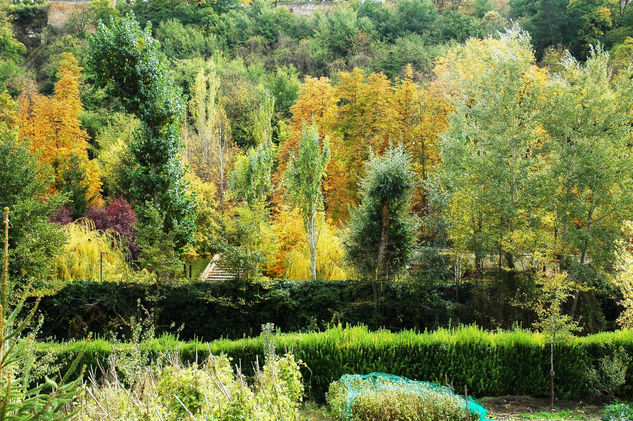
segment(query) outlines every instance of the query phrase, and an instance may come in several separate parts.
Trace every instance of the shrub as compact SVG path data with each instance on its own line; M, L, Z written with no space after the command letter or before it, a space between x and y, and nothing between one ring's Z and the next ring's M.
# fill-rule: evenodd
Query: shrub
M468 386L469 393L476 396L524 395L549 396L549 350L542 335L521 330L488 332L476 327L462 327L451 330L441 329L432 332L418 333L410 331L395 333L384 331L370 332L366 327L344 328L338 327L322 332L281 334L275 338L277 349L288 349L305 364L302 371L307 389L313 399L322 401L330 383L347 373L385 372L404 377L444 384L452 384L458 392ZM623 360L633 358L633 329L571 339L556 345L555 371L557 376L556 392L560 399L584 399L588 389L584 374L589 367L595 367L604 356L620 353ZM215 355L225 354L239 365L262 357L265 341L261 338L242 339L234 341L224 339L211 342L179 342L169 335L139 344L150 360L168 349L176 351L184 361L200 361L211 352ZM115 344L102 340L95 340L88 344L82 363L92 367L105 366L108 356L118 351L130 348L130 344ZM39 344L39 353L55 355L60 366L67 365L82 348L77 342L57 343ZM627 370L626 383L612 392L620 398L633 398L633 371ZM246 363L243 371L249 376L253 374L252 368Z
M603 421L629 421L633 419L633 404L621 403L616 403L609 405L605 406L604 411L603 409L604 415L602 418Z
M628 370L629 360L623 350L616 350L616 354L611 356L606 355L599 360L596 366L589 367L586 372L586 379L588 390L592 398L597 399L601 399L612 400L616 390L617 390L626 383L626 374Z
M414 329L421 331L461 324L476 324L487 329L510 329L519 320L527 327L535 319L532 309L511 304L530 293L530 282L515 284L464 283L389 282L385 283L379 312L374 299L371 284L363 281L305 281L297 282L277 280L269 282L230 281L222 283L200 282L172 282L158 285L127 280L122 282L74 281L51 295L43 297L39 308L45 317L41 336L58 340L84 337L90 331L96 336L107 336L110 332L127 333L121 329L132 316L139 316L137 302L156 317L157 334L177 332L171 326L183 329L178 332L181 339L196 338L207 341L219 338L237 338L256 335L260 330L261 322L272 322L284 332L323 329L337 323L353 325L363 324L373 330L383 328L394 330ZM590 304L580 300L579 313L587 304L604 311L613 324L619 312L614 299L602 298ZM581 318L589 323L586 327L588 332L597 327L589 318Z
M486 417L485 410L480 411L480 407L472 402L472 411L467 412L465 399L451 392L449 388L425 382L416 382L405 379L379 373L373 373L365 376L353 375L345 375L338 381L331 384L327 396L330 411L335 418L346 421L368 421L372 420L393 421L401 420L416 421L453 421L478 420Z
M299 366L291 355L270 358L262 370L256 369L254 385L250 388L240 370L233 371L231 361L228 357L210 355L201 363L186 364L173 357L166 366L145 367L134 382L127 387L120 382L117 376L117 362L112 360L107 382L99 383L93 376L79 413L79 420L91 420L112 421L124 419L130 421L153 419L176 421L190 419L273 421L278 419L293 420L297 418L298 407L303 395Z

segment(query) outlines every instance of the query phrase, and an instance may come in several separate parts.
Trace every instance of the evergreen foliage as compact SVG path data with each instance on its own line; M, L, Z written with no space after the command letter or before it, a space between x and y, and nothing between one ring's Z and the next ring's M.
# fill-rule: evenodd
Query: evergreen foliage
M392 279L405 269L412 255L415 245L415 237L416 221L409 213L414 185L415 175L411 168L410 160L402 145L388 148L382 156L372 156L367 164L365 175L361 184L361 202L358 208L351 216L348 239L345 243L350 261L364 278L381 280Z
M131 146L131 151L138 165L132 176L133 183L130 193L136 205L143 209L156 208L147 215L143 211L139 212L142 223L155 223L157 219L153 213L158 212L161 217L159 223L165 233L172 233L176 249L181 250L185 244L190 243L195 229L195 200L188 194L184 174L184 167L179 156L182 146L179 124L184 109L179 91L169 77L159 57L158 42L152 37L150 25L142 29L132 14L118 20L112 20L109 27L102 24L90 40L90 65L98 76L98 83L109 88L112 96L120 99L128 112L135 114L141 121L141 128Z

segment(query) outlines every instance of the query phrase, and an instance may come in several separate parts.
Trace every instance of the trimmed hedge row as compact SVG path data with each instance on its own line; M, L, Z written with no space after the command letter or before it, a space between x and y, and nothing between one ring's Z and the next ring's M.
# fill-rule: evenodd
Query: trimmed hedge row
M52 295L43 297L39 308L44 317L41 338L59 340L82 338L89 334L105 337L113 332L118 336L129 336L129 321L133 316L137 319L146 317L139 304L153 315L157 333L179 333L179 338L209 340L259 335L262 323L271 322L285 332L308 331L338 324L365 325L371 329L386 328L392 330L416 329L420 331L461 324L476 324L488 329L509 329L518 322L529 328L534 317L532 311L511 304L534 293L534 285L526 281L482 283L467 282L457 285L453 283L395 282L385 284L382 299L377 307L371 284L359 281L328 282L318 281L291 282L273 281L268 283L236 282L217 283L199 282L161 285L107 282L90 282L76 281ZM579 300L577 313L587 333L613 328L619 311L612 298L583 294Z
M413 379L452 385L461 391L466 384L473 396L529 395L536 396L549 396L549 348L540 334L520 330L491 332L475 327L462 327L452 330L441 329L430 333L417 333L409 330L395 333L384 330L372 332L365 327L344 328L338 327L323 332L281 334L276 337L277 350L288 350L305 363L303 371L307 389L313 399L322 401L330 383L344 374L361 374L371 372L385 372ZM585 397L587 390L585 375L589 367L598 367L602 358L624 353L633 361L633 329L598 334L574 339L555 348L556 391L558 398L580 399ZM169 335L140 345L152 354L169 350L177 351L185 362L205 357L209 352L228 355L247 372L256 357L262 358L263 339L219 340L207 343L197 341L180 342ZM101 340L89 342L82 362L89 367L101 366L112 352L130 347L130 344L117 344ZM70 363L84 345L80 342L40 343L38 352L51 353L62 367ZM633 370L628 370L625 384L616 392L621 398L633 398Z

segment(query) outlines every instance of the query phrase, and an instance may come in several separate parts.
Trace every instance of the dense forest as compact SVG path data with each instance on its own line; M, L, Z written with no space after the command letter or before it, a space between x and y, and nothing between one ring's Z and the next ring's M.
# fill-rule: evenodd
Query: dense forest
M627 0L366 0L303 2L255 0L101 0L79 1L0 0L0 204L3 239L0 295L0 420L306 420L484 421L490 413L497 419L568 419L618 421L633 419L633 404L612 401L633 399L633 84L633 5ZM480 403L468 395L492 397Z
M580 298L611 297L626 304L631 286L621 274L631 270L630 222L633 199L631 140L633 10L626 1L598 0L548 1L454 1L340 2L307 16L295 15L282 3L202 2L171 1L116 2L94 0L68 14L61 24L47 25L48 2L4 1L1 10L2 152L0 204L13 208L11 273L15 280L34 279L36 289L51 292L77 279L146 282L196 278L212 256L220 255L224 269L242 279L334 280L365 279L381 282L396 279L428 284L486 280L534 285L559 273L567 273L573 299L566 305L573 316ZM605 317L586 309L585 318Z

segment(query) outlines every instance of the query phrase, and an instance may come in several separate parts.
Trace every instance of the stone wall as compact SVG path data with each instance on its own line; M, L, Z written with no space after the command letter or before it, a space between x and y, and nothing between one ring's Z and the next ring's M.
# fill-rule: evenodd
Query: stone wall
M293 1L291 2L277 2L277 7L286 7L292 13L298 16L311 16L318 12L324 13L335 4L333 1Z
M71 17L73 12L81 9L85 7L89 4L89 0L77 0L73 1L50 1L47 16L47 24L54 27L60 27Z

